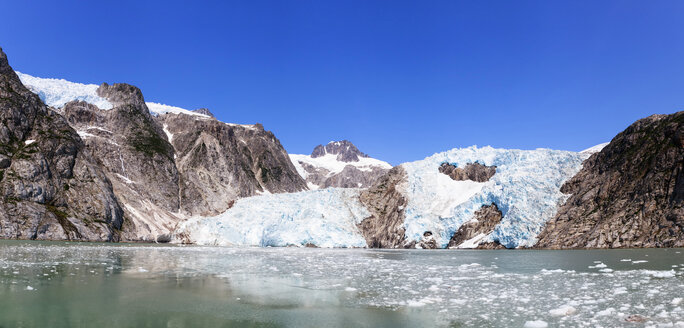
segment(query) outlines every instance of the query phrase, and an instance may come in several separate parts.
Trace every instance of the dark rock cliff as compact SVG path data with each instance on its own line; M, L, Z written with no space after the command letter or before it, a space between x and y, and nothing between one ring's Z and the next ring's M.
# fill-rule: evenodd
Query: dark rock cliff
M306 173L306 182L310 185L314 185L320 188L327 188L331 187L340 188L367 188L372 186L378 179L389 171L390 166L384 162L372 160L359 163L362 158L370 158L367 154L362 153L354 144L347 140L341 141L333 141L324 146L320 145L316 146L310 156L313 161L303 161L293 157L293 161L297 162ZM341 171L337 170L332 172L324 167L316 165L316 159L324 156L328 154L335 155L335 159L345 165Z
M113 184L115 193L122 204L126 213L126 220L123 229L123 240L155 241L158 235L166 233L181 219L175 215L180 209L178 181L179 176L174 159L174 149L168 142L161 126L156 122L146 106L141 92L138 88L125 84L102 84L98 89L98 94L111 102L114 107L109 110L103 110L93 105L77 101L66 103L61 112L84 139L89 154L103 169Z
M276 137L269 131L265 131L261 125L240 125L224 123L213 119L183 114L163 114L158 119L168 134L177 156L176 163L181 176L180 183L180 194L181 208L185 214L200 215L216 215L231 207L236 199L266 192L275 193L303 191L307 189L305 182L297 173L286 152Z
M314 158L325 156L326 154L330 154L337 155L337 160L344 162L358 162L360 157L369 157L368 155L363 153L354 145L350 141L346 140L338 141L331 142L324 146L323 145L319 145L315 147L311 155Z
M374 186L362 192L360 196L361 203L370 211L371 216L363 220L358 226L366 241L369 248L403 248L412 246L407 244L403 225L405 218L404 209L408 201L401 191L401 184L406 182L407 177L406 172L403 167L398 166L393 168L385 175L380 178Z
M77 133L62 116L50 109L34 94L23 85L8 63L6 55L0 50L0 238L63 240L83 240L114 241L119 240L123 221L123 212L113 192L111 183L101 169L85 151L85 145Z
M639 120L618 135L600 152L593 155L584 162L583 169L575 176L563 185L561 191L572 195L559 209L557 215L547 223L535 247L542 248L607 248L630 247L684 247L684 111L669 115L655 115Z

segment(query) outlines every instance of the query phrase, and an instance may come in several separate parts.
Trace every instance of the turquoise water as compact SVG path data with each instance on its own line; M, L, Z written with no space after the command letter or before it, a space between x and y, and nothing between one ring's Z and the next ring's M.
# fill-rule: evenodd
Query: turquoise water
M316 249L302 248L236 248L160 245L9 241L0 241L0 327L420 327L521 327L534 324L563 327L684 326L684 249L543 251L519 250L512 251Z

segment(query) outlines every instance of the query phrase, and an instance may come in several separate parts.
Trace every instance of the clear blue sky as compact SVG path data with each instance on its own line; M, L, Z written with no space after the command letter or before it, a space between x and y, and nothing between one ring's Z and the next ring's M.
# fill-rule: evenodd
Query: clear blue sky
M4 1L0 13L0 43L16 70L42 77L58 77L82 83L127 82L141 88L147 100L188 108L209 107L221 121L244 123L260 122L277 136L290 153L309 153L316 144L347 138L373 156L395 164L418 159L448 149L473 145L528 149L544 147L577 151L608 140L636 119L656 113L671 113L684 109L684 1L288 1L259 1L249 0L186 5L175 1Z

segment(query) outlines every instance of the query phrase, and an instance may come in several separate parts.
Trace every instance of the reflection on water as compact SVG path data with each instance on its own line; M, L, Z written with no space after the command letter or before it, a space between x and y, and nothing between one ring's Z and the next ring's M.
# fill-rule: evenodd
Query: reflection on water
M684 325L684 257L682 249L573 251L460 251L305 249L294 248L238 249L231 248L49 242L0 241L0 326L39 327L349 327L409 327L452 326L522 327L527 321L545 321L551 326L610 326Z

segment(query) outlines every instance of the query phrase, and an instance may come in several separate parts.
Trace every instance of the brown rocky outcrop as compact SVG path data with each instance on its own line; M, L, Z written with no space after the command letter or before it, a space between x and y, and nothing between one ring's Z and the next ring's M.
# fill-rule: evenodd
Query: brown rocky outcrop
M300 166L300 170L305 171L305 179L308 184L321 188L367 188L373 185L378 179L389 171L390 165L380 161L367 161L360 164L361 158L370 158L367 154L362 153L358 148L349 141L344 140L342 141L333 141L324 146L320 145L316 146L308 159L315 159L329 154L336 155L336 160L342 163L347 163L341 171L337 170L332 172L328 169L324 167L316 165L316 161L301 160L303 155L292 155L292 161Z
M481 234L486 235L492 232L496 226L496 225L500 223L502 219L502 213L498 208L496 204L493 203L489 205L483 205L482 208L475 212L473 219L461 225L451 238L447 247L450 248L455 248L460 246L466 241L471 239Z
M366 241L369 248L402 248L409 247L412 245L407 245L404 228L402 227L405 219L404 213L404 209L407 204L407 200L401 191L401 184L406 182L407 177L406 172L403 167L399 166L393 168L385 175L380 178L374 186L362 192L360 196L360 202L370 211L371 216L363 220L358 226Z
M272 193L295 192L307 189L305 182L298 174L287 153L272 132L264 130L262 125L241 125L224 123L214 119L209 119L191 115L170 113L161 115L157 119L167 134L176 152L176 162L180 175L180 199L182 212L189 215L216 215L230 208L236 199L266 192Z
M24 86L8 63L6 55L0 48L0 238L23 239L117 241L123 221L123 212L112 190L112 185L100 168L86 152L84 143L63 117L48 107L33 93Z
M354 145L350 141L346 140L338 141L331 142L324 146L323 145L319 145L315 147L311 155L311 157L315 158L325 156L326 154L330 154L337 155L337 160L344 162L358 162L360 157L369 157L368 155L363 153Z
M130 241L155 241L158 236L169 232L183 218L175 214L179 212L179 175L174 161L175 153L173 148L168 142L162 128L150 113L146 105L142 94L138 88L125 84L101 84L97 93L111 102L114 107L108 110L103 110L94 105L78 101L69 102L61 110L71 126L75 128L84 140L87 152L103 169L112 183L115 193L126 213L126 220L123 229L122 239Z
M464 168L460 168L448 163L442 163L439 168L439 172L444 174L457 181L470 180L478 182L487 182L496 172L496 166L486 166L479 163L467 163Z
M547 223L535 247L542 248L608 248L631 247L684 247L684 111L669 115L655 115L639 120L618 135L600 152L593 155L585 161L581 171L563 185L561 191L572 195L559 209L555 217Z

